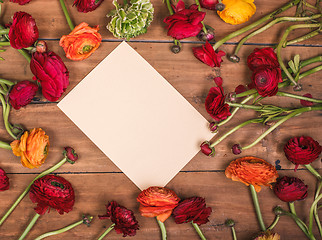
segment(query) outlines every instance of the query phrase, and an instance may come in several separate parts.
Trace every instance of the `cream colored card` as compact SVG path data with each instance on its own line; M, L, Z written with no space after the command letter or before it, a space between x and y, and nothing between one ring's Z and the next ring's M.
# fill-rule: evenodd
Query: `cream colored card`
M100 63L57 105L119 168L125 174L142 190L150 186L165 186L200 150L199 145L205 140L209 140L213 135L208 129L208 121L197 111L144 59L130 46L126 42L122 42Z

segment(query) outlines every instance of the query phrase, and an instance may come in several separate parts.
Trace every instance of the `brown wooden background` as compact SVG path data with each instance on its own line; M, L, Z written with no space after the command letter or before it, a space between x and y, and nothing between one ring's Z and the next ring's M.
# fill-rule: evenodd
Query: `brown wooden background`
M134 239L161 239L158 225L154 219L144 218L139 215L136 198L140 191L58 108L55 103L50 103L39 94L39 100L18 111L12 110L10 117L11 123L21 123L28 129L36 127L42 127L50 137L51 146L49 156L41 168L32 170L22 167L20 160L7 150L0 150L0 166L6 170L10 179L10 190L0 193L0 216L2 216L22 191L37 174L53 165L62 158L61 152L65 146L74 146L80 157L76 165L66 164L55 172L64 177L72 183L76 193L76 202L73 211L62 216L53 211L41 217L25 239L33 239L43 233L60 228L79 220L82 214L90 214L95 217L90 228L80 225L67 233L52 237L49 239L96 239L112 223L108 220L100 221L96 215L105 213L105 205L109 201L114 200L134 211L141 227ZM246 58L255 47L272 46L277 43L288 24L280 24L265 32L249 40L240 52L240 64L231 63L225 57L220 70L212 69L199 61L193 56L191 48L202 44L196 37L183 40L183 49L177 56L169 50L173 40L167 36L163 20L168 14L165 4L160 0L151 0L155 9L154 20L147 33L128 42L163 76L206 118L211 121L204 108L204 101L210 87L214 86L212 79L219 71L224 80L224 88L226 92L233 91L238 84L247 84L250 80L250 73L246 64ZM245 185L227 179L224 174L225 167L237 157L231 153L230 146L235 143L247 144L256 139L266 128L260 125L252 125L238 131L216 147L216 156L212 158L198 153L167 186L178 194L182 199L193 196L205 197L208 206L212 207L213 212L208 223L200 227L208 239L232 239L230 229L224 226L224 222L228 217L235 220L238 239L243 240L250 239L257 234L259 230L249 190ZM91 25L99 25L103 41L99 49L89 58L81 62L74 62L67 59L58 43L60 37L70 32L59 4L59 0L32 0L29 4L22 6L4 0L0 24L8 23L15 11L26 11L36 19L41 38L47 40L49 48L61 56L70 71L70 84L65 95L74 87L102 60L120 43L105 27L108 22L106 15L114 7L110 0L104 1L102 5L92 13L80 13L72 6L73 0L66 0L67 7L75 24L85 21ZM307 113L288 121L251 149L244 151L240 156L252 155L263 158L274 165L276 160L280 160L282 169L278 171L280 176L295 176L304 180L309 187L309 194L307 200L295 203L300 217L307 223L309 208L312 201L316 180L303 168L294 173L294 166L286 160L282 148L286 141L293 136L308 135L322 143L321 130L321 112ZM34 214L34 205L27 196L0 228L0 239L17 239L28 224ZM215 28L217 41L227 34L252 22L285 4L286 0L255 1L258 10L248 23L235 26L222 22L215 12L208 11L204 22ZM0 63L0 77L14 81L31 80L32 76L28 63L16 50L9 48L1 56L6 59ZM302 60L322 54L322 36L318 36L282 50L283 57L287 60L299 53ZM259 198L265 223L269 226L274 218L273 206L280 205L287 209L287 205L279 200L269 188L263 188L259 194ZM171 217L165 222L169 240L175 239L179 240L198 239L197 235L190 224L177 225ZM306 239L304 235L290 218L283 216L275 229L284 239ZM316 98L322 98L321 89L321 73L317 73L302 80L303 89L302 94L309 92ZM237 124L253 115L248 111L241 110L230 123L221 128L218 136ZM286 106L299 106L299 101L276 97L271 97L268 102ZM232 52L240 36L219 48L228 53ZM0 125L0 139L8 142L12 140L5 130L1 118ZM312 164L321 174L321 158ZM122 239L113 231L105 239ZM294 15L294 8L283 15ZM292 40L297 34L301 35L299 31L290 35ZM126 151L126 140L131 141L125 138L124 148Z

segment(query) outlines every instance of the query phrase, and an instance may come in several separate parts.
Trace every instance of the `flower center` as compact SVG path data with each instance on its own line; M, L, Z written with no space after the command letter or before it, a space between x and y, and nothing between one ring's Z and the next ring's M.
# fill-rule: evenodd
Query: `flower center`
M265 86L267 83L267 78L262 76L259 76L256 80L256 85L259 86Z
M64 185L58 182L54 181L52 181L51 184L53 186L58 187L62 189L64 189Z
M304 150L308 148L307 146L303 145L299 145L300 148Z
M85 45L82 50L82 53L85 54L91 51L93 47L94 46L89 45Z

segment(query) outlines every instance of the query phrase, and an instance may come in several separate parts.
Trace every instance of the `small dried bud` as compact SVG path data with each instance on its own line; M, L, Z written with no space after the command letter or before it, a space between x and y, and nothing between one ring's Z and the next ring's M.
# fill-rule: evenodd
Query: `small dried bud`
M210 148L210 143L207 141L204 142L200 145L202 153L203 153L208 156L214 156L215 154L215 149L211 147Z
M83 223L89 227L91 222L93 218L93 216L87 215L86 216L84 215L82 216L83 222Z
M180 52L181 51L181 47L178 45L174 45L171 47L171 51L176 54Z
M284 214L284 210L279 206L276 206L273 210L276 216L277 215L283 215Z
M48 52L47 51L47 45L45 41L41 40L42 41L38 41L36 45L36 51L40 53Z
M218 132L218 127L217 123L213 122L212 121L209 125L209 128L212 133L214 133Z
M225 9L225 5L222 3L218 3L216 6L216 10L219 11L223 11Z
M298 84L294 86L293 89L295 91L301 91L302 89L302 85L300 84Z
M65 147L65 151L64 149L63 154L66 158L67 156L67 161L72 164L76 163L74 162L77 161L78 157L78 156L76 152L73 148L69 147Z
M207 31L207 33L206 33L202 30L199 32L197 36L200 41L212 41L210 40L214 39L214 37L215 35L213 30L208 27L206 27Z
M237 155L241 153L242 151L241 150L241 146L239 144L235 144L234 146L233 144L232 150L233 154Z
M240 58L236 55L230 55L228 59L230 59L228 60L234 63L238 63L240 60Z
M234 227L235 225L235 223L233 219L228 219L225 221L225 225L228 227Z
M228 101L231 102L236 102L237 98L236 96L236 92L230 92L228 95Z

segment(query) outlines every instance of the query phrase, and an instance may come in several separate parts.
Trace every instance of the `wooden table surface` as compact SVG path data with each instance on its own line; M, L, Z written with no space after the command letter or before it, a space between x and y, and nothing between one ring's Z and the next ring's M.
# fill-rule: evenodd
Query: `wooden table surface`
M50 150L48 158L41 168L29 170L21 165L20 159L7 150L1 149L0 166L7 171L10 181L10 190L0 193L0 217L4 214L9 207L37 174L58 162L62 157L62 153L64 146L73 146L80 157L75 165L65 164L55 172L70 181L75 189L76 199L73 211L67 214L60 215L54 210L40 218L26 238L33 239L43 233L60 228L79 220L82 214L92 214L94 218L90 227L82 225L61 235L51 237L47 239L96 239L112 223L108 220L99 220L97 215L105 213L105 203L114 200L134 211L141 227L134 239L161 239L159 228L154 219L140 216L136 199L140 191L85 135L57 106L57 102L48 102L38 93L39 99L17 111L12 109L10 117L11 122L23 124L27 130L36 127L42 127L50 137ZM182 41L183 45L182 51L175 55L169 50L173 41L167 34L163 20L168 14L166 6L161 0L151 0L155 9L154 19L147 33L131 40L129 44L144 58L208 120L212 121L204 107L205 98L209 90L214 84L212 79L219 71L224 81L223 85L226 92L232 92L237 85L249 83L251 74L246 63L247 56L257 47L272 46L278 42L288 24L279 24L269 30L250 39L240 52L240 64L233 64L225 58L220 69L213 69L197 60L193 55L191 48L203 44L196 38L189 38ZM217 146L215 157L208 157L199 152L171 181L167 187L175 191L181 199L193 196L202 196L213 211L207 224L200 226L207 239L232 239L230 229L224 226L225 219L230 218L235 220L238 239L244 240L253 238L260 230L256 217L249 190L245 185L226 178L223 172L229 163L237 157L230 152L230 146L235 143L247 144L256 139L266 128L261 125L252 125L241 129ZM70 16L75 24L85 21L92 26L99 25L103 41L98 50L89 58L80 62L74 62L66 58L62 49L58 43L61 36L70 32L58 0L34 0L23 6L5 1L2 6L1 24L8 23L15 11L26 11L34 17L39 28L40 38L46 40L49 48L61 56L70 72L70 84L64 96L72 89L102 60L120 43L105 27L108 22L106 15L114 7L110 0L104 1L101 6L91 13L80 13L72 6L73 0L65 0ZM256 146L243 152L240 156L256 156L264 159L274 165L276 160L280 160L282 169L278 171L280 176L295 176L303 180L309 186L307 199L296 203L297 213L306 223L315 188L316 180L308 171L301 168L295 173L293 164L287 161L283 152L283 146L289 138L301 135L307 135L322 143L321 124L321 112L310 112L290 120L275 130ZM213 12L207 10L205 22L215 28L216 40L220 39L227 34L249 24L285 4L287 0L254 1L258 10L248 23L233 26L225 23ZM34 205L27 196L0 228L0 240L17 239L34 215ZM6 60L0 63L1 77L12 81L31 80L33 76L26 60L15 49L9 48L0 55ZM322 54L322 41L321 35L282 50L284 61L299 53L304 60ZM265 224L269 225L274 219L273 207L279 205L288 210L287 204L279 200L269 188L263 188L258 195ZM183 240L200 239L190 224L177 225L171 217L165 223L169 239ZM304 235L290 218L283 216L275 229L285 239L306 239ZM302 94L309 92L316 98L322 98L321 71L302 80L303 89ZM218 136L232 127L251 116L249 112L241 110L233 120L221 128ZM273 96L268 102L285 106L299 106L298 101ZM227 53L232 53L240 37L236 37L219 48ZM9 142L12 140L5 130L2 119L0 123L0 140ZM113 231L105 239L121 239L122 236ZM321 158L312 164L321 173ZM290 9L284 15L292 16L294 9ZM123 142L125 150L127 140ZM291 39L296 36L291 32ZM313 231L318 234L316 227ZM296 34L302 35L299 30Z

